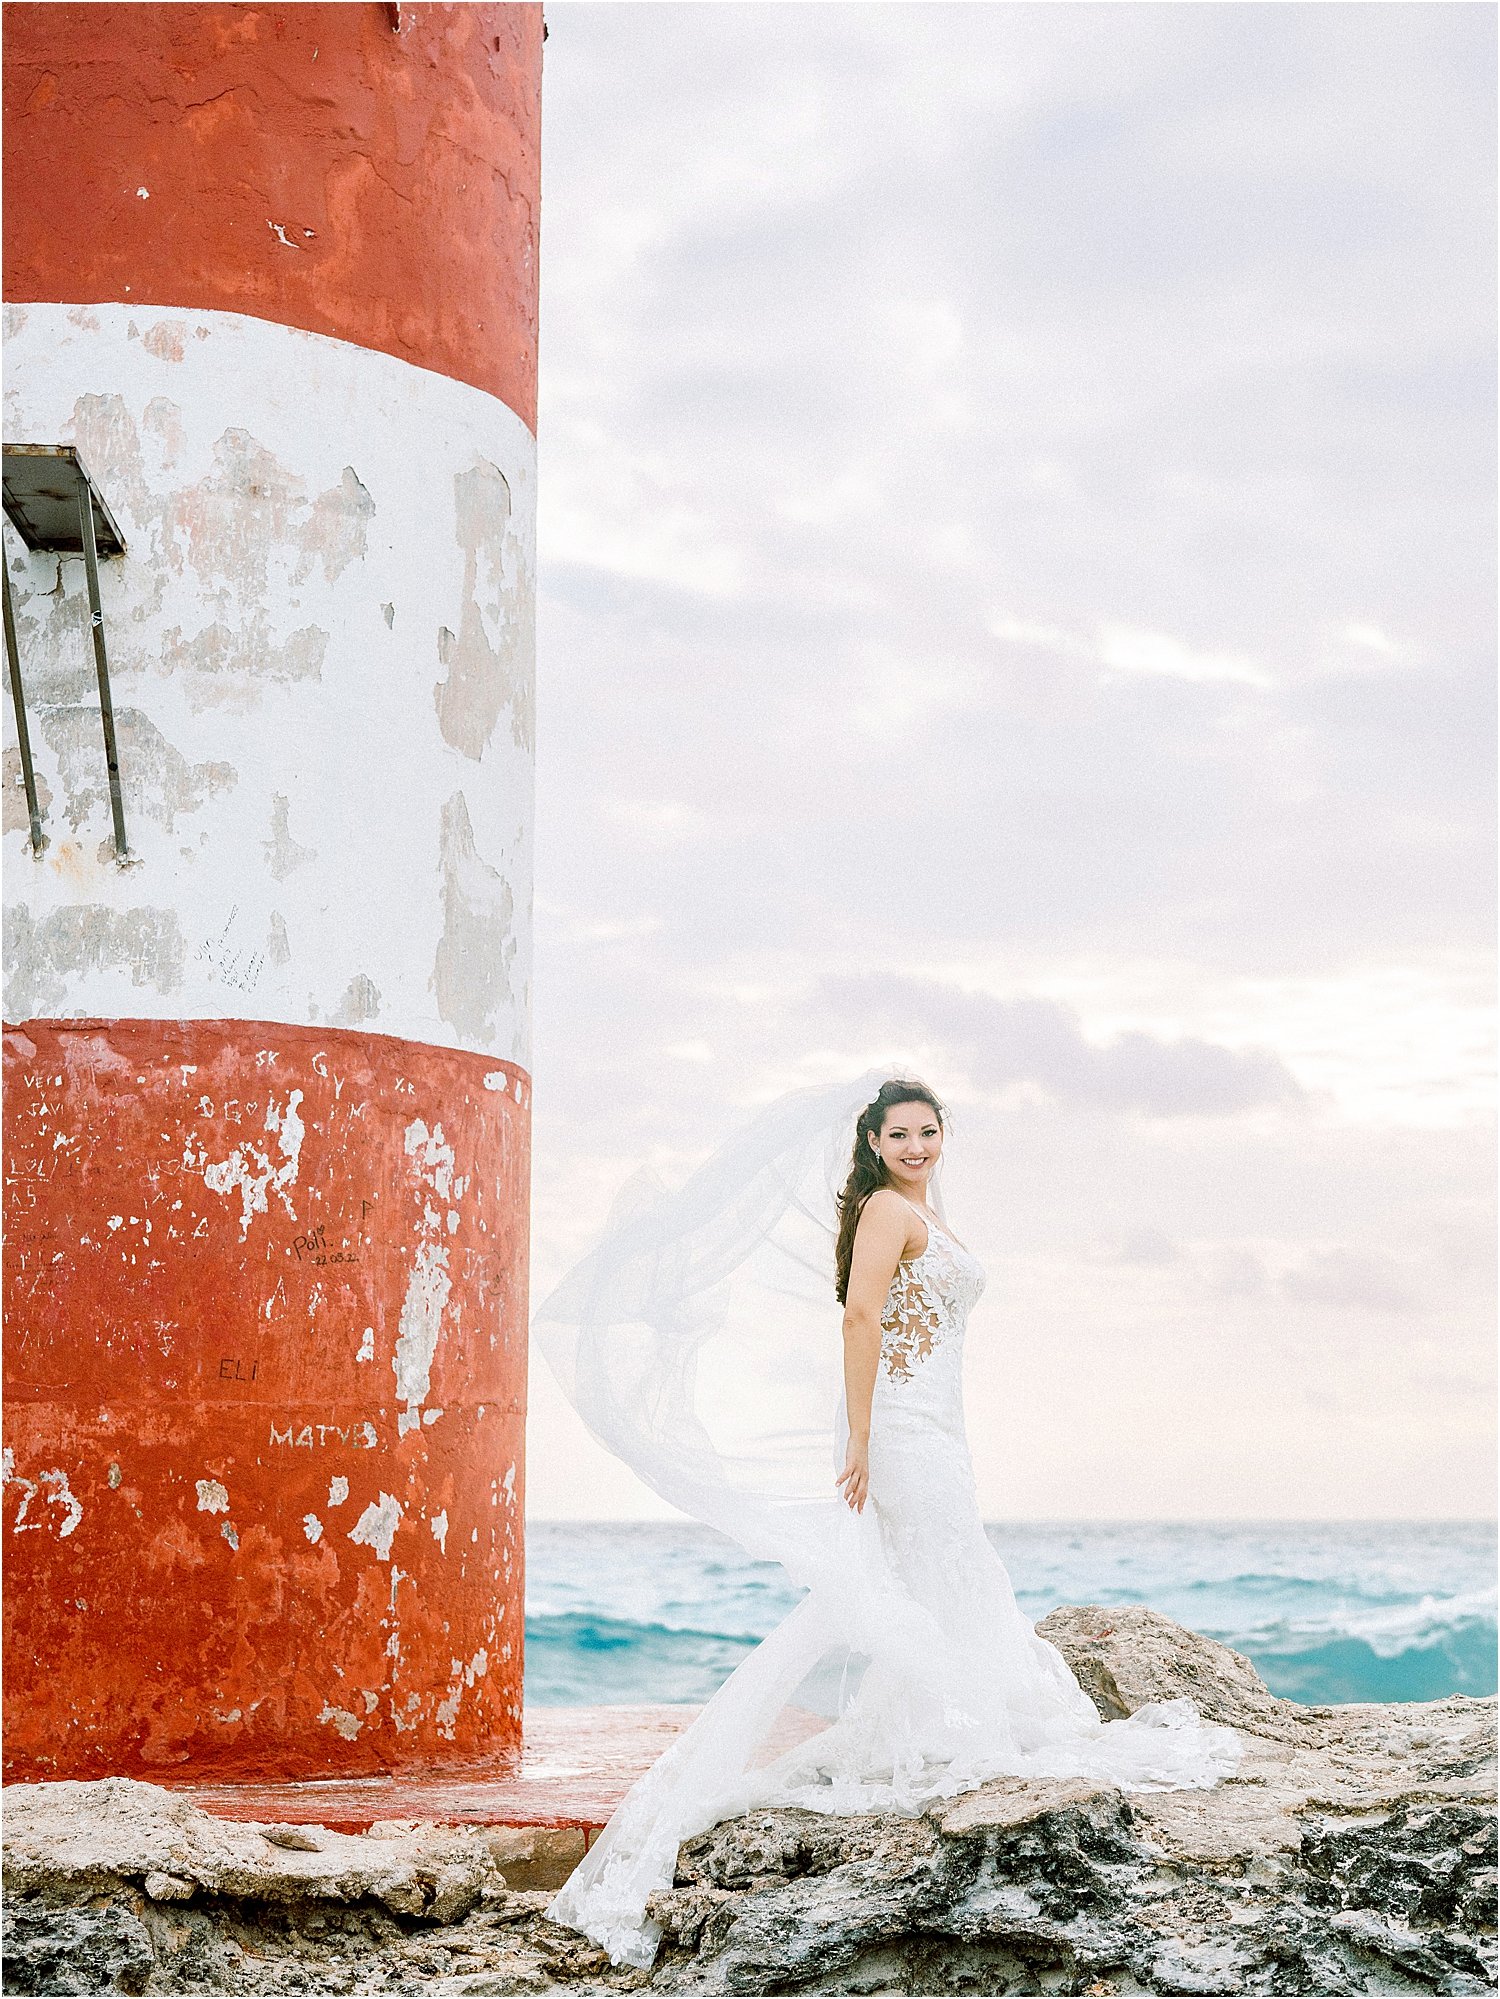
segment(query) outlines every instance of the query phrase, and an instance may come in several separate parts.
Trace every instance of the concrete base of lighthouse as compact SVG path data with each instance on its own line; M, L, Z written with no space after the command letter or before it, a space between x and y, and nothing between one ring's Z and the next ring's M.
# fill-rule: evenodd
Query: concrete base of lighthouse
M514 1885L542 1887L561 1884L636 1779L656 1760L699 1711L692 1706L666 1705L590 1708L548 1708L531 1705L526 1708L524 1753L516 1770L503 1775L457 1772L304 1782L219 1784L176 1781L168 1786L214 1817L241 1822L313 1825L353 1834L388 1821L526 1828L537 1834L526 1878L514 1875Z
M426 1778L413 1775L291 1783L170 1784L200 1809L218 1818L242 1822L314 1825L355 1834L389 1821L506 1828L530 1832L529 1856L518 1865L506 1861L506 1882L518 1888L560 1887L631 1787L701 1711L692 1705L663 1704L601 1707L526 1707L524 1752L517 1768L503 1775L449 1771ZM828 1725L822 1717L790 1708L782 1715L768 1747L786 1750Z

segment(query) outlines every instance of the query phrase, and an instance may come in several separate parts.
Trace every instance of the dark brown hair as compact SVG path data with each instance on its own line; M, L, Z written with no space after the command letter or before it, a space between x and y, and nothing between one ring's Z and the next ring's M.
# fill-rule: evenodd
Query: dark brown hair
M946 1130L944 1109L938 1098L925 1084L907 1079L892 1079L883 1084L876 1096L859 1114L856 1124L850 1170L843 1192L836 1197L840 1218L836 1250L836 1294L839 1304L845 1304L854 1242L860 1215L870 1194L889 1182L883 1162L869 1142L872 1136L878 1140L888 1111L892 1106L913 1101L930 1105L941 1128Z

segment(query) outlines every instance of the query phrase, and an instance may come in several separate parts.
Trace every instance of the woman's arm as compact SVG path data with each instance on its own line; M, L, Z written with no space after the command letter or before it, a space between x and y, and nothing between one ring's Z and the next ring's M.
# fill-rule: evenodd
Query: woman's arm
M912 1219L911 1207L891 1190L877 1189L866 1201L856 1228L843 1323L845 1398L850 1437L845 1467L837 1481L850 1508L862 1512L868 1492L868 1455L872 1403L881 1346L880 1323L890 1285L907 1242Z

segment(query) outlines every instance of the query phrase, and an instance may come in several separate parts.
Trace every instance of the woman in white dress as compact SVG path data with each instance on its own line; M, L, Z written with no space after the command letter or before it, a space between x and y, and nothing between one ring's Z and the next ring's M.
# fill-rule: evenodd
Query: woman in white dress
M962 1407L962 1356L968 1317L986 1282L976 1257L947 1227L937 1182L948 1119L925 1084L871 1073L854 1084L792 1093L771 1104L674 1194L641 1175L618 1201L603 1239L536 1313L537 1338L590 1428L676 1506L728 1533L753 1555L779 1560L807 1593L630 1791L547 1912L602 1944L616 1963L649 1966L660 1939L646 1899L672 1881L679 1842L739 1812L779 1803L835 1813L877 1809L911 1813L1000 1774L1097 1776L1129 1789L1208 1788L1237 1767L1242 1748L1233 1730L1205 1722L1187 1699L1153 1703L1106 1725L1062 1657L1023 1614L980 1518ZM831 1296L844 1306L841 1348L828 1323Z

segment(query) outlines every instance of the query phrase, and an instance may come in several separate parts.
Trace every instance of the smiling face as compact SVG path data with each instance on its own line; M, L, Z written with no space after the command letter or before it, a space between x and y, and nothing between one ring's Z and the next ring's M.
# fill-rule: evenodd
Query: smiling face
M880 1156L890 1183L907 1196L924 1203L928 1180L942 1149L943 1129L932 1106L920 1100L887 1106L878 1147L872 1137L866 1140Z

